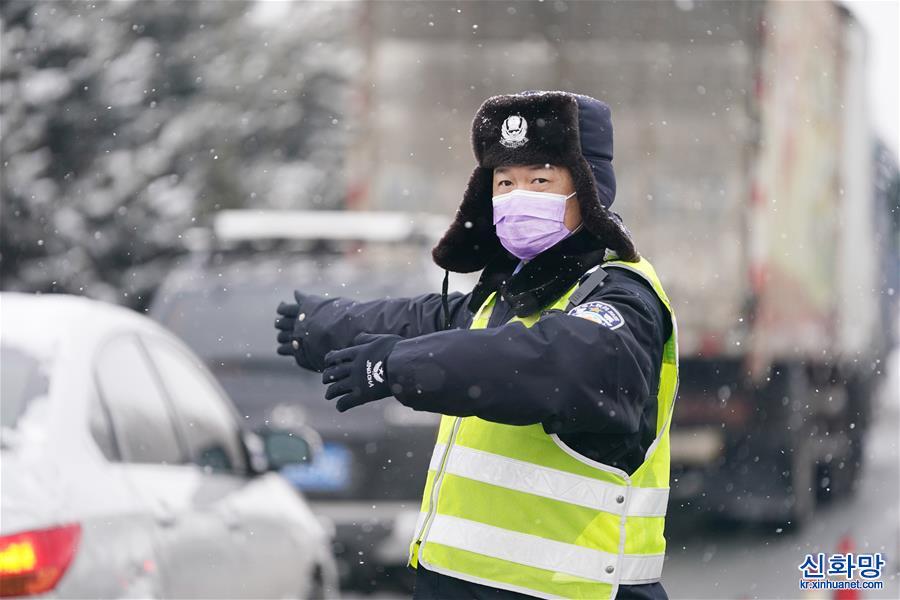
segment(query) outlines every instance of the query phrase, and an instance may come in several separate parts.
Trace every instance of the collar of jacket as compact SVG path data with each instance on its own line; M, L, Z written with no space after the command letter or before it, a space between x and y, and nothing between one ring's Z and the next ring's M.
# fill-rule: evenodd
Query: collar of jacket
M510 305L516 316L523 317L535 312L557 298L571 287L590 268L603 262L605 248L598 238L585 228L580 230L543 252L523 266L515 275L511 275L519 260L503 248L489 260L473 290L468 309L474 314L492 291L497 291Z

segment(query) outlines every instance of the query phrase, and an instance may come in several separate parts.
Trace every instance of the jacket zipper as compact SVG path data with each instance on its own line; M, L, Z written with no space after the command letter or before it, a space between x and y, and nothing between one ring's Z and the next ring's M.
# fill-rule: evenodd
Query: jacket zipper
M443 454L440 466L433 485L429 510L421 529L417 537L417 541L420 551L426 539L432 523L436 514L437 502L439 491L444 475L449 456L452 449L461 423L462 417L456 417L450 437L446 448ZM419 557L421 560L421 553Z

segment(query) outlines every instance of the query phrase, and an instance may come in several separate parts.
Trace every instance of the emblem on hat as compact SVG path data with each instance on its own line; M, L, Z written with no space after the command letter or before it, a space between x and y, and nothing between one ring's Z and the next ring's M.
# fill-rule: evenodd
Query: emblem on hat
M526 136L527 130L527 121L522 117L518 115L511 115L506 118L502 125L500 143L507 148L516 148L525 144L529 140Z

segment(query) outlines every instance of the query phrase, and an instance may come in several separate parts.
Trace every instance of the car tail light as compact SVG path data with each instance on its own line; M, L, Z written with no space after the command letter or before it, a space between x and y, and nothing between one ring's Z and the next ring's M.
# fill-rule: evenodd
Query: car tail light
M53 589L67 569L75 553L81 534L81 527L77 524L69 524L52 528L0 536L0 597L23 596L42 593Z

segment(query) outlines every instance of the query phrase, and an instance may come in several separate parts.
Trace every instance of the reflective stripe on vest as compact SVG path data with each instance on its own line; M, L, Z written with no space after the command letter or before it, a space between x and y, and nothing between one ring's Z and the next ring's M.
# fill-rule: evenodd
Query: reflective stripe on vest
M460 548L472 552L491 555L498 558L550 571L554 571L613 584L614 575L606 575L605 567L617 559L615 555L500 528L469 520L437 514L429 532L428 542ZM652 555L626 555L621 563L622 578L638 581L648 581L661 571L664 558L663 553ZM425 519L427 513L420 513L419 524Z
M641 584L660 580L665 550L664 524L669 488L669 429L678 383L677 326L670 304L651 264L642 257L638 262L612 261L601 264L603 268L626 268L647 280L670 313L673 331L664 347L657 398L657 436L634 474L586 458L565 445L557 435L547 435L540 424L525 426L502 425L473 417L443 417L428 474L419 521L410 550L410 564L469 581L543 597L613 598L620 584ZM473 318L471 329L486 328L496 296L491 293ZM564 310L577 284L546 308ZM530 327L540 318L541 310L526 317L513 319Z
M557 470L463 446L457 446L448 458L444 471L450 474L505 488L541 496L621 515L625 513L621 486L584 476ZM669 492L669 488L633 488L627 514L631 516L665 516ZM438 443L435 447L430 466L431 470L437 471L447 448L446 444Z

